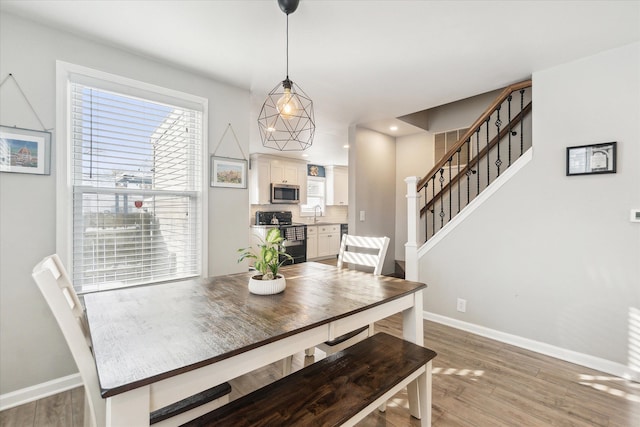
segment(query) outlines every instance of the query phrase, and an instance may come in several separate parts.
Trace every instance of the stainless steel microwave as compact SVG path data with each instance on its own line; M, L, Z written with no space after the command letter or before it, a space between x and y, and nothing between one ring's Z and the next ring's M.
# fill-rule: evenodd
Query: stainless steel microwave
M298 204L300 201L300 186L298 185L284 184L272 183L270 187L271 189L271 195L270 200L272 204Z

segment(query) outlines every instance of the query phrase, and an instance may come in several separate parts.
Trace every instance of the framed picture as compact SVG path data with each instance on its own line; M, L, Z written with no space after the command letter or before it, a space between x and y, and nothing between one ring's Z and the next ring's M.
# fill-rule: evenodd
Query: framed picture
M609 142L607 143L595 144L579 146L567 147L566 172L566 176L592 174L616 173L616 142Z
M213 156L212 154L210 168L211 172L210 181L210 186L215 187L242 188L247 188L247 167L248 163L246 159L237 159Z
M51 141L51 133L49 132L24 129L13 127L0 126L0 172L7 172L46 175L50 175Z

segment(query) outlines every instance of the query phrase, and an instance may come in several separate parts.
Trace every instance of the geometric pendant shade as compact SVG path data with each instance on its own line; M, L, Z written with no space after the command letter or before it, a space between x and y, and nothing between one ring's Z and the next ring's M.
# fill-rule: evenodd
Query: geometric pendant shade
M315 121L312 101L301 88L289 79L289 15L297 9L300 0L278 0L279 7L286 15L286 78L269 93L263 105L258 118L258 124L263 146L282 151L300 151L309 148L312 144L315 132Z
M312 144L315 132L315 121L312 101L299 86L287 78L270 92L259 114L258 123L263 146L282 151L300 151L309 148Z

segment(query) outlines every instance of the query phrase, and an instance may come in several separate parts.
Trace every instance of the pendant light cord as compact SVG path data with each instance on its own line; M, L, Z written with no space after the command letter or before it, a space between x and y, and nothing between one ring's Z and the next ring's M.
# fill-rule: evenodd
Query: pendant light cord
M287 12L286 17L286 79L289 80L288 72L289 60L289 31L288 18L289 14Z

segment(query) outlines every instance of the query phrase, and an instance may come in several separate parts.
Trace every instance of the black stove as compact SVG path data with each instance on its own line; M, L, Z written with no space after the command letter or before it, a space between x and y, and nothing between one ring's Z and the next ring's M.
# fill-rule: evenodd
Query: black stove
M306 225L302 224L294 224L292 221L292 211L256 211L255 218L255 224L259 226L272 226L280 229L281 235L285 239L282 245L285 250L294 260L285 259L284 265L288 264L306 262L306 238L307 234ZM286 257L281 256L281 261Z

